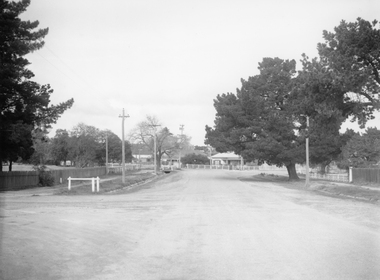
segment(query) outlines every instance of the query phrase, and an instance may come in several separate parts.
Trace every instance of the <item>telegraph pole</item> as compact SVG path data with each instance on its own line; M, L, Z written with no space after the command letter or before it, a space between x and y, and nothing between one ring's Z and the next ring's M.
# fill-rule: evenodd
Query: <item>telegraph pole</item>
M106 173L108 176L109 171L108 173L108 133L106 130Z
M309 116L306 116L307 121L306 126L307 127L306 130L306 164L306 178L305 187L309 187L310 186L310 182L309 165Z
M183 136L184 125L182 124L181 123L179 130L180 128L181 134L180 143L179 152L179 156L178 161L179 165L178 166L180 170L182 166L181 161L181 151L182 147L181 147Z
M154 128L154 137L153 135L154 139L153 139L154 141L154 174L157 175L157 138L156 127L160 126L162 125L157 124L153 124L150 126Z
M125 115L124 109L123 107L122 115L120 115L118 116L122 118L122 182L125 183L125 149L124 128L124 124L125 118L129 117L129 115Z

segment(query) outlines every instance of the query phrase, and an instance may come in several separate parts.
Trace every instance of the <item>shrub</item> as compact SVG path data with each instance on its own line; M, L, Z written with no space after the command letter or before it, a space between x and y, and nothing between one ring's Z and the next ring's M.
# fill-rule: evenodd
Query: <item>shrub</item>
M53 186L54 184L54 178L53 174L49 171L48 171L46 166L44 165L37 165L32 168L36 171L38 171L39 179L39 185L42 186Z

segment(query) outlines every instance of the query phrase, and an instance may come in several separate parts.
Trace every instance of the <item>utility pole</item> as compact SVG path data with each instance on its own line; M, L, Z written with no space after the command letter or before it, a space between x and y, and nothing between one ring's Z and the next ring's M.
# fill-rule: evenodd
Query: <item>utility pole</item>
M129 115L125 115L124 109L123 107L122 115L120 115L118 116L122 118L122 182L125 183L125 149L124 128L124 124L125 118L129 117Z
M154 137L153 135L154 139L154 174L157 175L157 140L156 127L160 126L162 125L157 124L155 125L153 124L150 126L154 127Z
M181 161L181 151L182 147L181 147L183 136L184 125L182 124L179 129L180 129L181 133L180 144L179 151L178 166L180 170L182 166Z
M108 133L106 130L106 172L107 176L109 172L108 169Z
M306 173L306 178L305 187L309 187L310 186L310 182L309 165L309 116L306 116L307 121L306 126Z

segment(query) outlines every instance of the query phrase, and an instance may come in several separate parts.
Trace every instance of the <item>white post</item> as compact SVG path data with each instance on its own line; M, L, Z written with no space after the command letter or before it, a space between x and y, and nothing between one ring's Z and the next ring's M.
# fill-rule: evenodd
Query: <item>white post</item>
M71 177L68 177L68 190L71 190Z
M91 179L92 183L92 192L96 191L95 190L95 178L94 177Z
M352 167L349 167L349 183L352 183L353 182Z
M99 192L99 187L100 181L99 183L100 179L99 177L95 178L97 179L97 192Z

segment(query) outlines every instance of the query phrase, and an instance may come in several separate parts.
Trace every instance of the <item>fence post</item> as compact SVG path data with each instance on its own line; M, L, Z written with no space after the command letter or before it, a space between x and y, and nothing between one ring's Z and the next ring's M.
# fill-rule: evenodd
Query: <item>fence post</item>
M100 181L99 183L100 179L99 177L95 178L97 179L97 192L99 192L99 187Z
M352 183L353 181L352 171L352 167L349 167L349 183Z
M91 180L92 182L92 192L96 191L95 190L95 179L93 176Z
M68 177L68 190L71 190L71 177Z

